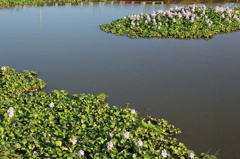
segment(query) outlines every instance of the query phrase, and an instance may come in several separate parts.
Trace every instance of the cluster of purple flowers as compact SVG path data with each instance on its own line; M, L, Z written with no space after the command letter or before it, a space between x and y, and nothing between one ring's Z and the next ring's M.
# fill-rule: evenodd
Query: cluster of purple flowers
M191 5L187 7L180 7L176 6L175 9L171 8L172 9L164 11L160 10L159 9L156 13L154 10L152 14L143 14L141 13L140 15L136 14L125 17L126 19L130 19L131 23L132 26L139 25L148 28L152 28L152 25L156 25L159 30L163 24L168 23L182 23L181 19L189 21L191 23L195 23L196 20L203 19L208 26L211 26L214 22L214 20L207 16L209 11L205 5L198 7L194 5ZM226 21L230 23L235 19L236 21L240 22L240 18L236 15L240 12L239 11L235 11L232 9L228 7L218 7L218 6L213 10L217 13L221 13L218 15L223 18L223 21ZM161 21L161 26L160 24Z
M109 150L113 148L114 146L112 141L108 142L107 143L107 149Z

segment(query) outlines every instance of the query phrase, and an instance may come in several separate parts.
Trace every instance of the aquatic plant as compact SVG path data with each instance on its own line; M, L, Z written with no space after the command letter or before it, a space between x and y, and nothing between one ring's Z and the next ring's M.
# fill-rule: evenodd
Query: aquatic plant
M240 28L240 7L231 8L227 7L219 7L211 8L204 6L199 6L191 5L184 7L177 7L177 5L175 9L165 10L167 11L158 10L156 13L154 10L152 14L135 14L127 16L122 19L115 20L107 24L100 25L100 28L104 31L108 33L112 33L118 35L125 35L132 38L174 38L178 39L195 38L210 38L214 35L222 33L226 33L239 30Z
M22 74L9 67L3 67L0 71L0 158L92 158L96 159L101 158L170 158L214 158L216 157L204 154L193 155L193 151L188 149L184 144L179 142L173 136L181 133L180 129L176 128L163 119L156 119L149 116L146 118L152 123L146 123L147 119L139 117L139 113L130 107L122 108L115 106L107 106L106 101L107 95L103 94L75 94L71 96L67 96L67 92L63 90L54 90L48 93L41 91L47 83L36 77L37 72L25 70Z
M69 3L75 4L81 2L86 1L84 0L0 0L0 7L3 6L3 7L7 6L8 8L8 6L23 5L35 5L56 4L56 3L60 5L62 4ZM105 2L112 1L114 0L100 0L98 1ZM88 0L86 0L88 1L90 1ZM90 0L91 1L93 0Z

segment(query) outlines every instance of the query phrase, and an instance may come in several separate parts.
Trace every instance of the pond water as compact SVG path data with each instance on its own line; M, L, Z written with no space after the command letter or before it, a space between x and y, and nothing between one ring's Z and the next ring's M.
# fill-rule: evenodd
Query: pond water
M131 39L127 37L108 34L99 29L99 24L104 24L131 14L148 13L161 9L165 10L176 5L152 5L109 3L82 3L74 6L55 6L16 8L0 9L0 65L13 67L20 71L27 69L40 72L39 77L48 83L45 91L65 89L71 94L88 93L105 93L109 96L108 101L109 105L125 106L125 103L130 103L130 107L140 112L143 117L147 115L157 118L163 118L182 130L182 134L177 137L179 141L185 143L188 148L193 150L197 153L210 151L211 155L220 149L218 157L222 159L237 159L240 155L240 144L239 140L240 128L239 124L240 118L240 32L218 35L207 41L202 39L188 40L160 39ZM239 5L232 3L224 6L233 7ZM211 6L222 5L224 4L209 4Z

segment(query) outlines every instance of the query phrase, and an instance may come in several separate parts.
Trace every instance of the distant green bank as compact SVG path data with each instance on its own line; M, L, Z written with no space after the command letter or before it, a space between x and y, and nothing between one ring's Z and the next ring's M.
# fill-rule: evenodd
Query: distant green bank
M181 133L180 129L176 128L163 119L156 119L149 116L146 118L140 118L139 112L126 106L126 108L122 108L115 106L109 106L106 102L107 95L103 94L76 94L71 96L67 96L67 92L62 90L55 90L48 93L41 91L46 85L44 81L36 77L37 72L25 70L22 74L9 67L2 66L0 69L0 147L0 158L4 159L21 158L64 158L68 159L79 158L107 159L111 158L116 159L138 158L139 159L160 159L164 158L173 159L214 159L217 157L206 154L197 154L193 151L188 149L183 143L179 142L173 136Z
M223 33L227 33L240 30L240 7L231 8L227 7L218 7L212 8L204 6L199 6L192 5L184 7L175 7L165 11L159 10L150 14L135 14L126 16L122 19L118 19L106 24L100 26L101 29L106 32L118 35L125 35L131 38L173 38L180 39L203 38L208 39L213 37L215 35Z
M86 1L90 1L88 0L0 0L0 7L9 7L19 5L51 5L55 4L58 5L58 4L60 5L68 3L75 4ZM112 1L114 0L95 0L93 1L105 2ZM93 0L89 0L91 1Z
M52 4L58 5L62 5L66 3L70 3L75 4L81 2L104 2L121 1L119 0L0 0L0 7L6 7L18 5L54 5ZM228 3L239 3L239 1L237 0L210 0L212 1L206 0L161 0L159 1L167 5L174 4L208 4L219 3L223 4ZM137 1L141 1L139 0L134 0ZM153 1L151 0L146 0L149 1ZM131 0L126 0L129 1ZM155 0L158 1L159 0Z

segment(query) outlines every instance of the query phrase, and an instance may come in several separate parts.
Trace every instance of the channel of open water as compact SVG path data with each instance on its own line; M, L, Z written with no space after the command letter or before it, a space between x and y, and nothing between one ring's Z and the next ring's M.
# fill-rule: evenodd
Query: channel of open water
M131 14L148 13L159 10L166 10L177 5L152 5L109 3L82 3L74 6L52 6L0 9L0 65L13 67L20 71L27 69L40 72L39 77L48 83L45 91L58 90L67 90L69 94L92 93L105 93L109 96L108 101L109 105L125 106L125 103L130 103L130 107L136 109L144 118L147 114L157 118L163 118L182 130L182 134L177 136L180 142L185 143L188 148L193 150L197 153L210 151L211 155L220 149L218 157L222 159L240 159L240 142L239 138L240 128L240 32L218 35L207 41L202 39L188 40L160 39L131 39L127 37L108 34L99 29L99 24L104 24ZM240 4L219 4L205 4L213 7L217 5L233 7Z

